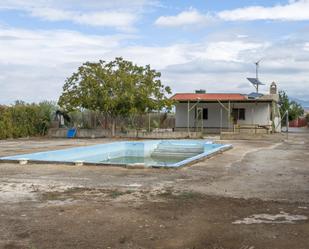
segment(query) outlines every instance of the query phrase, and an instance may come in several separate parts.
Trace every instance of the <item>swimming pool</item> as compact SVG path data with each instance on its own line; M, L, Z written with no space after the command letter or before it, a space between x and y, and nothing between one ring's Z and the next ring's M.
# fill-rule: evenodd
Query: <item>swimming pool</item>
M26 161L32 162L65 163L78 164L112 165L129 166L158 167L180 167L211 155L218 152L223 151L232 147L231 145L216 144L208 140L148 140L146 141L129 141L117 142L72 148L68 149L57 150L27 154L4 157L0 158L0 160L7 162L17 162Z

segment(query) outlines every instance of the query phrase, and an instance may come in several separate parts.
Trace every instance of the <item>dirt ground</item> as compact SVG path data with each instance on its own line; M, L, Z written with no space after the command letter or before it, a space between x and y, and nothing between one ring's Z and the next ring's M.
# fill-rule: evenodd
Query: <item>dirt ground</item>
M301 133L292 133L287 137L282 135L282 142L260 141L221 141L233 144L233 149L188 167L177 169L131 169L112 167L30 164L26 165L0 163L0 248L12 249L79 248L120 248L215 249L309 249L309 133L306 129ZM51 139L0 140L0 156L110 142L106 139L79 140Z

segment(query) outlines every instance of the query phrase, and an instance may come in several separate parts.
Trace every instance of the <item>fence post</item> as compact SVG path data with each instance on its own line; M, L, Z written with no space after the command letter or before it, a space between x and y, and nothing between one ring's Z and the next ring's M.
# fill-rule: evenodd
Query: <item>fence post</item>
M289 116L288 118L289 114L288 116L288 109L286 112L286 131L288 134L289 130Z

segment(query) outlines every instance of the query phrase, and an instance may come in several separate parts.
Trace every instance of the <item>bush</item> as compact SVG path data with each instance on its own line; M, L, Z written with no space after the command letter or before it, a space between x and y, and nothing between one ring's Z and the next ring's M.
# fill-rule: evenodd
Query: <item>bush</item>
M56 109L56 105L52 102L42 102L38 104L27 104L21 101L16 101L15 105L9 106L0 106L0 139L15 138L33 136L44 135L46 134L52 119L52 116Z

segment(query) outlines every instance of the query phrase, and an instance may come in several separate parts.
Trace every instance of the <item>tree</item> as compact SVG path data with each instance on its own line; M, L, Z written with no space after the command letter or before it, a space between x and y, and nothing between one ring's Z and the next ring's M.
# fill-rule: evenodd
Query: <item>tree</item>
M115 58L115 61L107 62L101 60L97 63L86 62L69 78L66 81L63 87L63 92L58 101L59 105L67 111L71 111L87 109L94 111L98 111L108 116L113 120L112 125L112 134L115 135L115 119L118 117L128 117L157 110L162 110L164 107L171 108L172 101L165 94L171 94L171 88L163 85L160 80L161 73L151 69L149 65L144 67L136 65L129 61L127 61L122 58Z
M287 95L285 91L281 90L280 92L279 90L279 98L280 110L280 114L282 118L285 114L288 109L289 111L289 105L290 105L288 96ZM283 120L284 122L286 121L284 120Z
M289 120L294 120L300 117L304 114L304 110L302 106L298 103L294 101L291 101L290 103L289 116Z
M304 110L300 104L294 101L290 101L286 93L286 92L281 90L280 92L279 90L279 94L280 112L282 118L285 114L287 110L289 114L288 120L291 121L296 119L304 114ZM286 119L283 119L282 122L283 125L286 125Z

